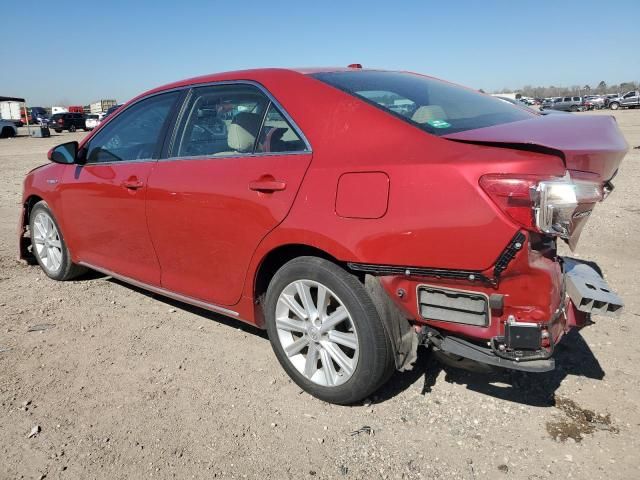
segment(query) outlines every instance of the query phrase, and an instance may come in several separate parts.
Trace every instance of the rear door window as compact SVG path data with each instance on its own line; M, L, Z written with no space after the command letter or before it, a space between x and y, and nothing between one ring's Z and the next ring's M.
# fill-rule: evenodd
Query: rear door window
M428 132L437 135L441 135L529 119L536 116L536 113L479 92L429 77L410 73L362 70L343 72L325 72L313 74L313 77L348 93Z
M267 112L256 148L256 153L272 153L295 152L301 152L306 150L306 146L304 142L292 126L274 104L271 104Z
M194 88L188 97L171 144L169 156L174 158L195 157L203 158L248 155L256 153L273 153L305 150L305 144L289 122L265 94L255 86L244 84L218 85Z

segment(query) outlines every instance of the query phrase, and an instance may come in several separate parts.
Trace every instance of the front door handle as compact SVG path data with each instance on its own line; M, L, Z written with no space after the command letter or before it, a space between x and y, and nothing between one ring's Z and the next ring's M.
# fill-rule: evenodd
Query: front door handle
M282 181L278 181L274 179L259 179L249 183L249 189L254 191L263 192L272 192L285 190L286 186L286 183Z
M122 186L125 188L132 190L136 190L142 188L145 184L136 177L132 177L122 182Z

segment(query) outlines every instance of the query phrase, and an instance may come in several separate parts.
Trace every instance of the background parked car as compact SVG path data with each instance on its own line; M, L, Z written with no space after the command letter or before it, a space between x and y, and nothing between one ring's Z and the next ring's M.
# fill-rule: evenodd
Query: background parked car
M566 96L555 100L551 108L557 110L576 112L582 110L584 107L583 99L579 96Z
M620 97L620 94L618 93L614 93L616 94L608 94L604 96L604 102L605 108L608 108L609 106L610 101L619 97Z
M85 115L78 113L59 113L52 115L49 126L55 130L55 132L60 133L64 130L74 132L78 129L88 130L85 121Z
M118 104L109 108L105 113L101 120L101 121L107 118L108 117L119 108L123 105L122 104Z
M0 138L8 138L13 137L17 135L17 128L13 121L5 120L0 117Z
M589 110L597 109L601 109L605 107L605 96L595 95L593 96L584 96L584 104L586 109Z
M92 130L98 126L100 122L99 115L95 114L86 114L85 117L85 125L87 130Z
M42 107L31 107L31 123L36 124L40 124L42 125L48 123L49 120L46 109Z
M609 108L613 110L617 110L619 108L635 108L640 106L640 91L634 90L636 91L630 91L621 96L609 100Z

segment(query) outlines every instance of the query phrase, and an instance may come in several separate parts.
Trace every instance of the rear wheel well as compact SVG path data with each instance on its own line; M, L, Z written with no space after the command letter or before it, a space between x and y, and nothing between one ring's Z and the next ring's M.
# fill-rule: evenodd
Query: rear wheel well
M279 247L268 253L263 260L256 274L254 288L254 299L262 303L270 282L275 273L286 263L295 258L303 256L310 256L322 258L336 264L347 270L346 264L345 264L321 249L302 244L292 244Z

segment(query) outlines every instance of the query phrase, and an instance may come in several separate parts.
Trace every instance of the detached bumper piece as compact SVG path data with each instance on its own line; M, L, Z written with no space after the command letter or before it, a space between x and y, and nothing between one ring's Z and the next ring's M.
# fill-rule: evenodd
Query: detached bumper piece
M618 316L622 310L624 304L620 297L611 290L607 283L597 271L588 264L571 258L563 257L563 267L565 275L566 287L567 293L578 310L599 315L610 316Z
M552 352L542 349L534 351L527 351L519 352L520 356L509 357L507 352L498 354L495 348L484 347L450 335L444 336L436 330L428 327L423 327L424 343L432 345L445 353L469 359L478 362L498 367L536 373L551 371L556 367L554 358L549 358ZM538 339L541 331L538 329Z

